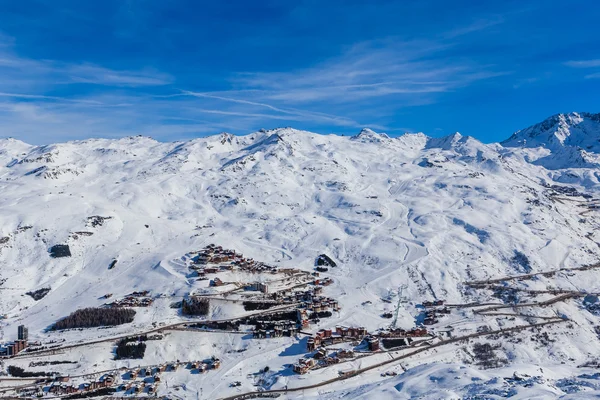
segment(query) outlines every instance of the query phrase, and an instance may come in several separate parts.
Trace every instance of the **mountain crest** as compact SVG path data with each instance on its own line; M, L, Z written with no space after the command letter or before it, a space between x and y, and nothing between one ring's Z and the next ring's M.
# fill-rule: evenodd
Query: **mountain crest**
M532 162L550 169L559 169L585 167L595 167L599 165L596 154L600 153L600 114L571 112L566 114L558 114L530 127L516 132L508 139L500 143L505 147L514 148L543 149L544 153L537 152L528 156Z
M368 128L363 128L360 133L350 138L353 140L364 142L377 143L389 140L391 138L387 134L383 133L378 133Z

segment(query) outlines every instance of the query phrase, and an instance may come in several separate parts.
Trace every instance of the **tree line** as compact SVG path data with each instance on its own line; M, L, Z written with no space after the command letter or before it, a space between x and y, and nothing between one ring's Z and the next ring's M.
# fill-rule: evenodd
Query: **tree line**
M54 375L57 373L49 372L34 372L26 371L22 368L15 366L10 365L7 369L8 374L14 377L30 378L35 377L44 377Z
M192 298L182 300L182 314L186 315L201 316L206 316L209 311L210 302L206 299L191 297Z
M144 342L148 338L140 336L141 337L130 338L126 338L122 339L117 343L115 359L140 359L144 357L146 346Z
M58 330L78 328L86 328L104 326L114 326L132 322L134 320L135 312L134 310L126 308L86 308L77 310L61 320L58 321L54 324L53 329Z

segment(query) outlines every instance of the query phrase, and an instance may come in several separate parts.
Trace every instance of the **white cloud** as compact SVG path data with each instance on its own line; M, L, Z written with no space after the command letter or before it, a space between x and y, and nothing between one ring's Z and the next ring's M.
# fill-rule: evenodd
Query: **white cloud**
M58 73L64 73L72 82L79 83L86 83L111 86L128 86L132 87L145 86L159 86L173 83L173 78L168 75L149 70L135 71L121 71L113 70L90 64L82 64L78 65L67 65L62 68L57 68Z
M563 64L565 65L574 68L587 68L600 67L600 59L589 59L591 60L586 60L568 61Z
M600 72L595 73L589 74L585 76L585 79L600 79Z

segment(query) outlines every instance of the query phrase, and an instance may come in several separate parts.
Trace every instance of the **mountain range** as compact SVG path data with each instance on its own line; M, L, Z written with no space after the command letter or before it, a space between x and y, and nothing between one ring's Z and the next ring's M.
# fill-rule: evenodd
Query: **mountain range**
M598 207L600 196L600 113L562 113L515 133L502 143L487 144L457 133L437 139L413 132L395 137L365 129L353 137L317 134L288 128L264 130L240 137L226 133L182 142L164 143L140 136L117 139L90 139L35 147L15 139L0 139L0 309L3 340L10 340L17 326L25 323L33 340L75 343L182 321L182 316L169 306L205 284L190 274L182 258L212 242L279 267L312 271L318 254L327 254L339 265L329 271L334 283L328 290L338 299L343 309L322 325L364 326L373 331L391 324L380 315L394 311L400 292L406 301L398 317L398 326L408 329L415 325L421 302L443 299L448 304L544 301L532 292L600 294L600 282L594 270L571 272L576 268L597 263L600 243ZM405 372L379 385L379 373L332 385L328 392L306 392L306 398L486 398L499 398L510 392L523 398L600 395L600 378L581 377L579 366L598 361L600 322L589 298L575 297L537 310L546 318L568 318L568 323L495 340L493 354L506 362L501 369L481 370L469 345L457 345L429 356L426 360L412 359L401 364ZM274 389L297 385L298 377L282 372L300 354L293 341L258 342L236 338L220 338L216 334L194 344L184 340L151 351L144 361L155 362L166 353L175 358L191 354L198 359L218 351L224 365L219 374L188 381L185 397L216 398L233 390L225 384L268 362L272 373L265 388ZM139 311L133 324L89 331L47 332L54 322L80 308L101 306L107 293L118 298L137 290L150 290L157 299L152 307ZM469 309L459 309L437 329L452 325L454 332L499 329L515 321L473 315ZM81 349L67 355L78 360L79 373L112 368L118 361L102 358L92 349ZM468 282L555 271L509 284L513 298L500 290L476 290ZM220 306L211 308L210 319L230 318L238 310ZM54 245L69 245L70 257L51 257ZM42 299L26 294L48 288ZM242 388L252 389L251 381L242 381ZM521 314L516 321L532 321ZM244 346L246 353L230 352Z

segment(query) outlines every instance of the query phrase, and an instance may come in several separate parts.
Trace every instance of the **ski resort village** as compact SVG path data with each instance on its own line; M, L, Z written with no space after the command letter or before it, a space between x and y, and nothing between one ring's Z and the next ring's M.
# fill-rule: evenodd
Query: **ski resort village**
M303 382L292 375L308 375L313 386L352 378L371 370L382 371L377 380L396 375L404 369L400 360L418 360L438 351L456 351L456 347L474 342L473 352L462 349L477 365L486 368L502 366L508 362L494 352L502 342L529 339L534 346L542 346L557 339L547 331L553 325L560 324L573 327L568 317L549 310L550 305L580 298L593 311L600 310L597 295L588 292L562 289L527 289L513 283L538 280L538 275L549 278L557 274L588 274L600 268L600 264L463 283L471 290L487 290L506 302L451 304L442 299L414 301L404 295L405 284L378 300L362 302L360 306L376 310L382 321L377 329L345 325L334 285L337 263L324 253L315 258L314 271L278 267L248 258L233 250L210 244L203 249L190 252L170 262L188 276L190 292L181 297L149 290L136 291L115 300L110 292L99 298L113 300L98 307L77 310L49 327L41 340L30 343L26 326L19 324L14 341L5 343L0 350L10 378L0 378L4 383L0 390L5 396L81 398L100 396L150 396L186 390L187 385L217 379L230 398L278 397L294 387L272 388L279 379ZM170 309L171 320L150 319L147 328L124 335L115 335L111 328L132 323L137 313L155 316L167 314L151 309L160 304ZM260 353L282 344L287 347L278 360L268 357L261 359ZM253 371L246 372L236 369L247 356L258 360ZM227 309L227 318L209 318L215 309ZM189 346L211 351L190 359L197 351L181 351ZM83 367L80 356L89 357L92 353L96 364ZM85 330L95 331L93 340L80 338ZM153 364L144 364L147 352L152 353ZM171 350L178 343L184 344L180 350ZM250 384L252 388L248 393L240 393Z
M319 135L287 128L260 131L242 137L224 134L184 142L162 143L146 137L86 140L36 147L13 139L0 140L0 398L38 398L291 399L408 399L591 398L600 394L600 184L598 180L600 121L598 114L573 113L555 116L498 144L487 144L456 134L438 139L412 133L393 138L367 129L352 137Z

